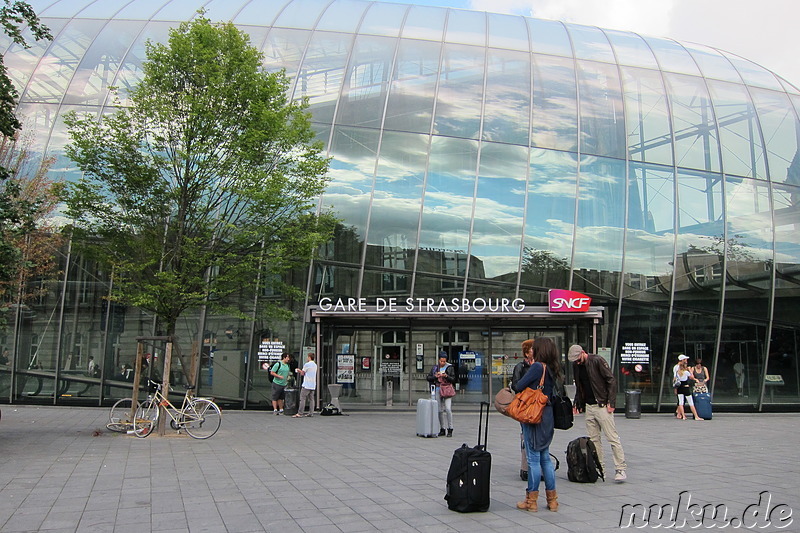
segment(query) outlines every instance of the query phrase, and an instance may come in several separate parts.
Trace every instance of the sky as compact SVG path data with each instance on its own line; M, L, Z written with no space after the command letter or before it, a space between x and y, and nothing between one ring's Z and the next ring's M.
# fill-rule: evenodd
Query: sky
M768 68L800 88L800 62L797 57L798 44L794 36L800 29L800 0L528 0L399 0L408 3L454 7L499 13L516 14L634 32L650 36L671 38L679 41L699 43L733 53Z

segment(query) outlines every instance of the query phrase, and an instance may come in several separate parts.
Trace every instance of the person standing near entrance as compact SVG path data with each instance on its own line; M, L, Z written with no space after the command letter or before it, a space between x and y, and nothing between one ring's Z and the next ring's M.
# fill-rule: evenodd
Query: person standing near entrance
M605 359L594 354L587 354L580 345L572 345L568 352L568 360L573 363L573 371L576 387L574 406L574 413L585 412L585 424L588 435L595 445L600 463L604 464L604 456L601 438L601 430L604 434L611 447L615 466L615 482L623 482L627 479L624 452L615 425L614 416L616 396L616 380Z
M447 355L444 351L439 353L439 363L432 368L427 378L428 383L436 386L436 396L439 403L439 413L440 429L439 436L443 436L452 437L453 431L452 398L455 393L454 386L456 382L455 369L447 360Z
M282 415L284 412L285 390L288 383L288 378L290 370L289 364L290 354L284 353L281 360L273 365L270 372L273 377L272 388L272 402L275 415Z
M517 363L513 369L512 373L512 377L509 385L512 390L516 390L516 384L527 372L533 361L533 351L534 339L526 339L521 345L523 360ZM529 472L527 457L525 447L524 430L520 433L521 451L521 460L520 477L523 481L527 481ZM522 424L520 423L521 428L523 428Z
M307 357L307 361L304 365L302 369L296 369L297 373L303 376L302 386L300 395L298 413L292 416L296 418L307 416L312 416L315 410L315 397L316 385L317 365L314 360L316 355L309 353ZM309 403L309 413L305 414L305 407L307 400Z

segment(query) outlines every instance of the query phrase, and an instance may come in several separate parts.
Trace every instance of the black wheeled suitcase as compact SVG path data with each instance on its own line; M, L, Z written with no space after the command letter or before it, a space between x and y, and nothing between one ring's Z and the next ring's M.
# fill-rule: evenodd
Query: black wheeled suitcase
M489 402L481 402L478 432L478 444L474 447L469 447L465 443L454 452L447 476L447 486L445 498L449 509L458 512L486 512L489 508L490 502L491 455L486 449L486 443L488 435L488 428ZM486 409L486 425L483 426L483 417L484 405ZM481 445L481 431L484 426L483 442Z

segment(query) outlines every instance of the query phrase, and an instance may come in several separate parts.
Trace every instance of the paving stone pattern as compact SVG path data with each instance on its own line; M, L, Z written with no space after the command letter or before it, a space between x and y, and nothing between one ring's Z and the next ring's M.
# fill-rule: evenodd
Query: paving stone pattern
M516 510L515 503L524 497L525 483L519 479L519 424L492 411L488 443L493 459L490 511L465 515L449 511L443 499L446 473L453 450L463 443L476 444L478 411L463 405L456 409L454 438L416 438L414 412L407 409L352 411L349 416L294 418L258 411L224 411L221 430L209 440L197 440L168 431L168 436L143 439L106 431L107 409L2 405L0 435L0 531L5 532L274 532L523 532L554 533L618 531L624 505L679 506L681 495L699 506L725 504L728 522L690 521L683 527L655 528L653 521L631 523L631 530L699 531L707 529L749 531L800 531L800 453L800 417L796 414L719 414L711 421L680 421L666 414L644 414L641 419L616 418L629 466L627 483L578 484L567 481L564 451L569 440L585 433L581 416L570 431L557 431L551 450L562 462L557 474L560 509L556 514L545 509L543 491L538 514ZM769 523L750 521L735 529L729 519L760 508L773 510ZM606 449L606 467L613 474L610 449ZM769 504L755 505L768 496Z

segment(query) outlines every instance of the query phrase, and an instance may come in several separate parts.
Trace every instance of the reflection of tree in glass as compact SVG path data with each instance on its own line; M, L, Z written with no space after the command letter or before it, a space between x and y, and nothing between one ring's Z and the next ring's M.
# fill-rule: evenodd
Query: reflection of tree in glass
M526 247L523 255L522 270L524 282L531 284L538 284L544 286L565 286L570 266L567 258L559 258L554 255L553 252Z
M727 249L727 258L729 261L746 262L753 262L757 261L756 255L748 250L749 245L740 241L746 237L739 235L735 235L727 239L727 246L723 236L715 236L711 237L712 244L706 247L699 248L699 250L722 257ZM690 246L690 252L693 247Z

